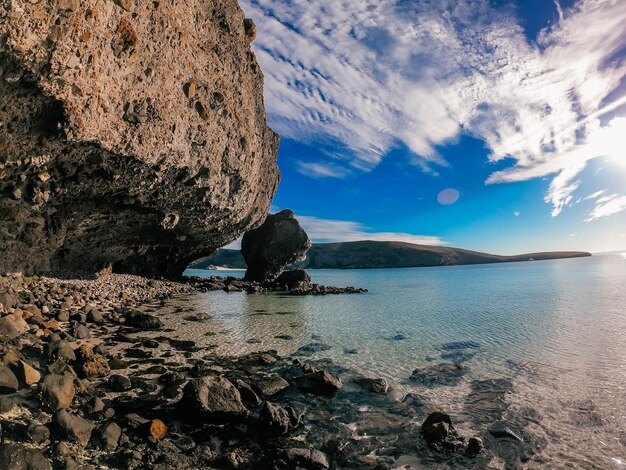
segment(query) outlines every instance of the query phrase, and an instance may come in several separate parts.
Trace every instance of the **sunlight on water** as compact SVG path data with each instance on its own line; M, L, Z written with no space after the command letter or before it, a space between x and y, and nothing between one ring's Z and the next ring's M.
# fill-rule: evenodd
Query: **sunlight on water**
M312 357L329 358L341 365L373 377L387 377L398 393L418 392L449 412L469 430L481 431L491 423L471 396L484 397L471 391L485 379L512 385L506 389L506 419L517 424L539 450L530 468L558 465L589 468L615 467L626 459L626 265L620 256L599 256L590 258L474 266L383 270L311 270L315 282L332 285L350 285L369 288L368 294L318 297L292 297L278 294L212 293L190 296L182 302L187 310L208 312L212 320L203 324L180 322L176 313L167 319L181 338L191 339L221 354L236 355L258 350L275 349L282 354L289 354L306 345ZM424 369L453 361L463 361L468 373L447 386L424 387L408 380L415 369ZM192 274L216 275L215 271L196 272ZM231 271L222 275L242 275Z

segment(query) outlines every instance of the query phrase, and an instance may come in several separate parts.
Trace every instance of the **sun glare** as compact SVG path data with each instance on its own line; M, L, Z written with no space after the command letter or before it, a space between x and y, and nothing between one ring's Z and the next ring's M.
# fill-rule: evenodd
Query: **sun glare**
M593 147L602 155L607 157L611 163L615 163L626 169L626 117L617 117L610 121L608 125L598 130L593 137L592 142Z

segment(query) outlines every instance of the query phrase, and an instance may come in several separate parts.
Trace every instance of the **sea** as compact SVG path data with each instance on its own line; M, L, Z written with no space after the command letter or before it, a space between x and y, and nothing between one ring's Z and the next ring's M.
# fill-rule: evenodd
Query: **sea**
M173 315L167 319L182 338L191 339L222 355L238 355L261 350L275 349L281 354L291 354L306 345L322 345L312 351L312 357L325 358L370 377L387 379L397 399L415 392L450 415L466 433L485 433L494 425L478 401L474 407L471 397L481 397L480 383L500 383L501 418L516 435L533 443L533 450L526 460L523 468L626 468L626 253L583 258L480 265L415 268L351 270L309 270L314 282L327 285L366 287L366 294L315 296L293 296L276 293L240 293L212 292L192 295L185 300L194 310L209 313L208 323L180 322ZM439 381L433 372L442 364L462 364L463 376ZM187 270L188 276L243 276L243 271ZM416 370L421 381L409 380ZM215 336L206 336L207 330L220 332Z

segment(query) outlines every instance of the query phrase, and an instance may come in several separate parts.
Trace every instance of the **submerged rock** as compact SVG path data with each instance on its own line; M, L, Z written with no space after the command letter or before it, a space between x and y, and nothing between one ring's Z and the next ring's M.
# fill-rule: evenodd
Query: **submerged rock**
M316 371L293 379L294 382L299 389L305 392L317 395L329 397L333 396L342 386L341 380L325 371Z
M354 380L354 382L361 386L361 388L372 393L382 394L386 394L388 390L388 382L383 378L371 378L361 377Z
M467 367L461 364L455 363L444 363L414 370L410 378L411 381L418 382L425 386L431 387L438 386L452 386L457 384L468 371Z
M462 445L462 440L457 434L449 414L437 411L431 413L424 422L421 427L424 440L432 447L438 450L454 450L458 448Z
M109 270L154 276L179 276L190 262L237 238L239 234L258 225L266 215L280 177L276 162L279 137L267 127L263 96L263 77L250 46L254 28L235 1L185 0L161 9L153 2L117 1L94 5L81 1L39 2L0 5L0 63L4 73L0 85L0 122L11 123L11 132L3 132L0 189L0 221L1 271L31 273L50 270L72 272Z
M286 434L293 429L298 426L300 419L294 409L288 406L284 407L269 402L265 402L259 414L259 425L263 433L268 433L272 435L281 435Z
M285 266L298 260L303 259L311 245L309 238L298 222L292 210L284 210L275 214L269 214L261 226L245 233L242 240L241 253L248 267L245 276L246 280L259 282L274 281Z

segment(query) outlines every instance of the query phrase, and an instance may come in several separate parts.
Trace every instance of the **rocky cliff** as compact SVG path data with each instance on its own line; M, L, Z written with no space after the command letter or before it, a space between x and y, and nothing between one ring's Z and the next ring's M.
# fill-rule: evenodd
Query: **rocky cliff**
M263 99L263 77L250 46L256 32L253 22L245 20L236 0L175 0L171 2L128 0L9 0L0 2L0 184L0 272L94 272L102 269L146 275L178 276L189 262L210 252L263 222L280 177L276 164L278 136L267 127Z

